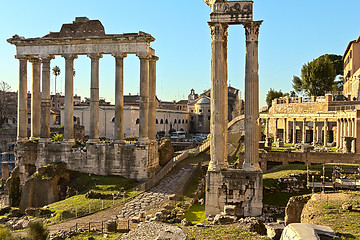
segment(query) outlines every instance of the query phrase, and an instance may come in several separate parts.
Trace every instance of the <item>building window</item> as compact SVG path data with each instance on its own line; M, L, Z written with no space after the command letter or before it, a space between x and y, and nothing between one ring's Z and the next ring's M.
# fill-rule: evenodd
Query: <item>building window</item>
M164 124L164 122L162 118L160 121L160 124Z
M174 124L178 123L177 122L176 118L174 121Z
M194 110L192 109L189 111L194 112Z
M210 116L208 116L208 120L210 121Z
M202 111L202 109L199 109L200 114Z
M188 124L188 120L186 118L186 124Z
M178 123L181 124L181 120L179 119L178 118Z
M165 124L168 124L168 119L166 119L165 122Z
M210 112L210 109L208 109L208 112Z
M194 117L191 117L191 120L194 120Z
M184 124L184 118L182 121L182 124Z
M31 122L31 118L28 118L28 124L32 123Z
M158 119L156 119L156 124L158 124Z
M139 124L139 118L136 119L136 124Z
M113 117L111 121L111 122L115 122L115 117Z

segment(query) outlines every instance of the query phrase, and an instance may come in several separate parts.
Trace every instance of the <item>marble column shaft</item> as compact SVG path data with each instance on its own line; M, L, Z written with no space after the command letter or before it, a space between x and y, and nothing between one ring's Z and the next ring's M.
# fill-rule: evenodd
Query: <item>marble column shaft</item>
M36 58L31 58L30 61L32 64L32 81L31 102L31 139L38 138L40 137L40 129L41 107L41 96L40 89L41 63L40 59Z
M256 22L252 21L244 24L246 36L246 49L245 72L245 160L243 166L243 171L261 171L259 163L259 136L257 132L259 113L259 84L258 67L259 69L258 60L258 41L259 29L262 21L258 21Z
M17 57L19 61L19 76L18 99L17 120L17 141L23 141L27 140L27 59L24 57Z
M124 133L123 127L124 123L124 114L123 110L124 106L123 87L124 78L123 76L124 62L124 58L128 55L124 54L117 54L119 55L114 55L115 59L115 127L114 138L116 143L123 143Z
M138 56L140 59L140 104L139 121L140 119L139 126L139 138L138 142L141 144L145 144L149 143L148 133L149 107L149 58L151 57L145 54L141 54Z
M324 146L327 146L328 142L328 119L325 119L324 122Z
M303 119L302 134L302 143L306 143L306 119Z
M227 80L226 51L227 33L228 25L220 23L209 23L211 31L211 35L212 39L211 44L212 51L211 64L211 101L210 135L211 137L210 150L211 160L209 166L209 171L219 171L228 167L227 160L227 112L228 102L226 101L227 97Z
M340 121L340 141L339 148L341 149L343 148L343 144L344 128L344 122L342 118Z
M65 101L64 110L64 142L73 143L75 142L74 137L74 126L73 114L74 110L73 95L73 73L74 69L73 67L74 61L77 57L77 55L71 54L67 54L62 56L65 58L65 98L64 103Z
M88 56L91 60L91 76L90 97L90 137L89 142L94 143L99 142L99 59L103 57L102 56L101 54L89 54Z
M293 122L293 144L296 144L296 120L294 117Z
M340 119L337 119L337 128L336 143L336 147L339 148L340 148Z
M154 56L150 59L149 66L149 116L149 137L150 141L156 141L156 62L157 62L159 58Z
M47 57L42 57L42 84L41 105L41 109L40 140L42 142L49 142L50 140L50 110L51 106L50 85L50 62L53 57L54 56L45 56Z
M275 134L274 138L274 141L277 141L278 137L278 118L275 118L275 129L274 136Z
M284 143L287 143L287 131L288 133L287 126L287 119L286 118L282 119L284 120L284 126L283 139Z
M317 136L316 138L317 134L317 128L316 130L317 126L317 119L314 119L313 124L313 144L315 145L317 142Z

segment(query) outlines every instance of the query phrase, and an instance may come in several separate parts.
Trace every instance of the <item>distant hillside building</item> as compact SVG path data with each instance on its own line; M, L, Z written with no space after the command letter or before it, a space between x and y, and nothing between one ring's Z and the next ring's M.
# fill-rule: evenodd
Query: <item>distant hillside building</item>
M345 96L350 100L355 100L353 99L359 100L360 94L360 80L359 82L360 76L360 35L357 40L351 41L348 45L343 56L344 66L344 87L343 91Z

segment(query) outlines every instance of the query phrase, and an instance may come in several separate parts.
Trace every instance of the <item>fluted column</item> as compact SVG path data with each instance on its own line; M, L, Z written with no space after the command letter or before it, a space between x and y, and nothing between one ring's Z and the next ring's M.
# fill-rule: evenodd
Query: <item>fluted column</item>
M349 119L347 119L348 125L348 137L352 137L352 121L349 117Z
M140 104L139 121L140 119L139 128L139 138L138 143L141 144L145 144L149 143L148 131L149 117L149 62L150 56L146 54L137 54L140 59Z
M306 143L306 120L304 117L303 121L302 132L302 143Z
M267 118L266 121L266 137L269 138L270 137L269 134L269 124L270 118Z
M99 142L99 59L103 57L102 56L101 54L95 54L88 54L88 56L91 60L91 79L90 100L90 134L89 143L95 143Z
M209 166L209 171L220 171L228 166L227 161L227 124L225 123L227 119L227 109L228 103L226 100L225 91L227 95L227 74L226 57L227 33L228 25L220 23L209 23L212 38L211 45L212 50L211 65L211 110L210 129L211 139L210 150L211 160Z
M114 54L115 60L115 128L114 137L115 143L123 143L124 133L123 127L124 119L124 115L123 110L124 106L123 89L123 82L124 80L123 76L124 62L124 58L128 55L126 54Z
M274 141L277 141L278 137L278 118L275 118L275 129L274 136L275 134L274 138Z
M40 142L49 142L51 141L50 136L50 109L51 105L50 86L50 62L53 57L54 56L46 56L41 58L42 60L42 84L41 105L41 113L40 134Z
M355 122L356 124L356 119L355 118L351 119L352 121L352 137L356 138L356 127Z
M339 148L341 149L343 148L343 144L344 128L344 120L342 119L340 119L340 141Z
M328 121L327 117L324 121L324 146L327 146L328 142Z
M296 118L294 118L293 121L293 144L296 144Z
M317 124L317 119L315 118L313 122L313 144L314 146L317 142L317 137L316 139L317 134L317 130L316 132L317 128L316 130Z
M150 60L149 67L150 67L149 72L149 140L152 141L156 141L156 61L160 59L154 55Z
M40 125L41 105L40 84L40 77L41 61L37 58L30 58L30 60L29 60L32 64L32 81L31 102L31 139L39 138L40 136Z
M67 54L62 56L65 58L65 99L64 110L65 108L64 115L64 142L70 143L74 143L75 142L74 137L74 128L73 123L74 125L73 116L74 107L73 100L73 72L74 70L73 65L74 61L77 57L77 55L71 54Z
M262 21L258 21L254 22L252 21L244 24L246 36L246 49L245 72L245 160L243 166L243 171L261 171L259 164L259 136L257 133L257 123L259 116L259 96L258 55L258 41L259 29Z
M28 58L20 56L15 57L19 60L19 78L18 99L17 120L17 141L21 142L22 141L26 141L28 136L27 135L27 59Z

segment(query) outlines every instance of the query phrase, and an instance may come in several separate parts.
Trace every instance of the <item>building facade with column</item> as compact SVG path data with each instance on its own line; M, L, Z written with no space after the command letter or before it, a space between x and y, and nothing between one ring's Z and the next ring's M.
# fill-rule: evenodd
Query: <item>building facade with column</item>
M77 17L73 23L63 24L59 32L51 32L43 37L33 38L27 38L16 35L6 41L16 46L16 57L19 61L19 81L17 127L17 142L15 150L16 163L20 171L20 183L24 184L27 180L38 168L51 163L58 162L66 163L68 169L88 173L102 175L118 175L139 180L146 180L152 177L159 170L158 147L156 139L156 63L158 59L150 45L156 39L149 34L144 32L120 34L106 34L103 26L99 20L90 20L85 17ZM91 61L89 68L91 72L89 119L89 139L85 152L80 149L76 150L74 135L74 104L73 65L78 55L87 55ZM140 60L140 99L138 112L139 116L139 139L136 144L124 144L124 108L123 85L125 79L123 75L124 63L128 54L135 54ZM99 63L104 54L112 55L114 59L115 71L115 102L113 118L114 123L114 139L113 144L104 144L99 142L100 130L99 83ZM65 86L64 111L62 124L64 128L64 140L60 144L52 143L50 139L50 113L51 101L50 88L51 60L57 57L62 57L65 62ZM27 79L27 72L28 62L32 65L31 88L31 134L28 136L27 125ZM39 143L33 143L28 140L39 138ZM28 199L29 204L33 200Z
M262 114L261 117L266 123L264 132L267 137L271 138L275 141L281 141L294 144L299 143L303 143L326 146L336 147L344 152L360 153L360 143L359 139L360 121L359 117L360 109L360 101L332 101L337 98L330 94L326 94L325 101L317 101L315 97L310 101L304 102L302 98L291 98L287 97L273 100L273 105L269 110L268 114Z

